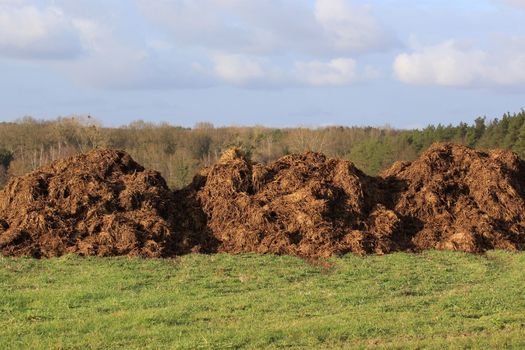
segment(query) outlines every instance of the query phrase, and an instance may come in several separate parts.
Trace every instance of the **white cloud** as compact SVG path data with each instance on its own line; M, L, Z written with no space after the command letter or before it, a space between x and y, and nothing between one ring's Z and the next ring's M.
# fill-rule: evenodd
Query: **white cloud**
M88 53L78 60L63 61L56 65L56 69L65 72L80 84L111 89L146 89L206 86L210 84L209 78L202 74L191 59L180 55L175 55L172 47L163 41L147 41L143 43L124 42L115 34L113 28L97 22L76 18L75 23L81 35L83 45Z
M459 47L454 41L450 40L439 45L424 47L413 53L404 53L397 56L394 63L394 71L398 79L406 83L419 84L431 84L457 86L468 85L472 83L478 78L482 68L482 62L486 59L486 55L483 51L475 50L465 50Z
M176 43L189 46L195 46L213 50L249 54L284 54L297 53L321 56L328 56L383 51L395 46L395 40L382 27L373 15L370 6L354 5L350 0L316 0L313 7L303 0L274 1L260 0L242 1L238 0L160 1L136 0L139 9L146 18L163 30L167 31Z
M318 60L306 61L297 61L286 64L276 65L253 56L235 55L221 53L213 55L213 74L219 79L224 82L236 85L258 87L279 87L312 86L316 87L327 86L342 86L352 84L364 80L377 78L379 73L375 68L368 66L359 71L357 62L351 58L337 58L325 61Z
M437 45L418 48L410 53L404 53L397 56L393 64L394 74L400 81L411 84L420 84L467 87L509 86L525 84L525 51L522 46L514 44L505 45L506 50L495 46L489 50L474 48L467 45L462 45L456 41L450 40Z
M213 58L214 66L214 72L216 76L225 81L235 84L242 84L251 81L263 78L266 74L261 65L257 60L242 55L224 54L215 54Z
M141 89L210 86L210 79L192 67L193 58L181 53L175 54L173 44L154 37L141 38L142 32L133 32L135 23L114 17L115 9L103 2L99 3L94 11L87 11L93 7L93 1L44 1L33 6L34 2L19 0L0 0L0 56L30 60L41 69L50 69L66 76L79 84L100 88L123 89Z
M370 6L356 6L345 0L316 0L315 5L315 17L324 29L327 40L338 50L349 52L355 52L372 51L391 46L391 39L381 27L376 19L372 16Z
M35 64L64 74L79 84L105 88L187 88L226 84L245 87L275 87L345 85L377 76L377 70L365 66L363 73L358 71L354 55L380 51L391 47L390 38L375 19L369 6L355 5L353 0L316 0L310 3L303 0L270 1L264 0L161 0L155 1L135 0L136 6L100 0L78 0L73 2L66 0L0 0L0 56L33 60Z
M0 2L0 55L11 57L29 59L65 59L75 57L81 54L83 50L77 30L74 24L59 8L53 7L38 8L34 6L25 5L18 1L4 1Z
M163 36L164 40L171 43L176 49L197 51L204 57L209 57L209 64L201 62L193 65L200 74L216 79L217 84L230 84L240 86L264 87L308 85L312 86L345 85L361 80L376 78L379 74L377 69L368 66L362 74L358 74L356 60L350 56L387 50L395 45L395 40L382 27L373 15L371 6L356 5L352 0L315 0L312 4L302 0L275 1L259 0L246 1L242 0L159 1L135 0L139 11Z
M198 46L213 50L220 49L225 49L248 45L249 40L244 30L240 30L232 20L236 17L235 14L230 14L230 18L224 19L230 6L228 2L224 2L212 0L190 1L179 0L171 1L160 1L136 0L139 9L143 16L159 27L160 29L169 33L170 39L179 45L190 46Z
M294 68L297 80L315 86L338 85L344 85L352 83L357 80L357 65L355 60L348 58L339 58L324 62L319 61L303 62L296 62Z

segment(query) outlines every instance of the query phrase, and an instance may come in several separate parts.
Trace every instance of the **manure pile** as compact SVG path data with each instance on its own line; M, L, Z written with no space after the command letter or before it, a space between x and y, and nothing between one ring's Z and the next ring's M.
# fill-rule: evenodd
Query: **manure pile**
M45 257L74 253L85 255L135 255L147 257L168 257L191 252L213 253L218 252L238 253L249 252L287 254L311 259L350 252L360 254L382 254L397 251L418 251L426 249L448 249L479 253L490 249L525 250L525 163L510 151L479 152L463 146L448 144L434 144L415 162L398 162L378 177L367 176L348 161L328 158L321 154L309 152L301 155L289 155L267 165L253 163L237 149L226 151L218 163L200 171L186 188L171 193L159 173L144 169L122 151L98 150L54 163L27 175L12 179L0 194L0 250L3 255L26 255Z
M154 171L146 170L125 153L111 150L98 150L64 160L60 160L27 175L12 179L0 194L0 248L3 255L28 255L36 257L48 257L71 253L102 256L123 255L137 255L150 257L171 256L172 221L172 194L160 174Z
M308 257L322 257L340 253L353 252L361 254L372 253L385 253L406 247L406 240L398 236L400 229L400 221L397 215L386 207L387 197L380 181L361 172L351 162L326 158L323 154L311 153L300 155L289 155L267 165L253 164L235 149L224 154L217 164L200 172L189 187L176 194L179 203L192 203L186 198L194 198L199 205L181 209L183 215L196 209L197 213L189 216L194 220L187 227L199 227L191 236L198 237L202 227L206 227L206 241L211 236L217 240L217 251L234 253L249 252L287 254Z
M407 225L414 247L419 250L436 248L474 252L481 252L491 249L525 250L525 163L514 152L497 150L484 153L462 146L450 144L434 144L421 157L412 163L398 162L381 175L385 178L405 183L406 187L399 191L393 193L394 205L393 210L407 218L411 223L411 227Z

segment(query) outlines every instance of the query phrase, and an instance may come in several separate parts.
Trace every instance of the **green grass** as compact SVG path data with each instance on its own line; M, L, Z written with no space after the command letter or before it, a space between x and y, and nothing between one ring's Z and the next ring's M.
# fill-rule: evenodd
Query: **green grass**
M491 252L484 256L445 252L428 252L420 255L400 254L365 257L348 256L331 259L332 268L315 266L297 258L262 255L190 255L174 260L150 260L119 258L80 258L72 256L45 260L25 258L0 258L0 349L51 349L122 348L159 349L320 348L525 348L525 253Z

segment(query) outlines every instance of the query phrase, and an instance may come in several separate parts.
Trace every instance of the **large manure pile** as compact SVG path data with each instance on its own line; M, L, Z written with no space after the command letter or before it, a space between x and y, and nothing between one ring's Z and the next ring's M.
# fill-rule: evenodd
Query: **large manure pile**
M194 219L193 226L200 228L194 233L198 236L203 227L207 228L204 237L208 243L210 235L217 240L217 251L230 253L249 252L287 254L307 257L320 257L349 252L365 253L385 253L398 249L403 240L397 236L400 221L395 213L384 206L385 198L377 180L362 173L351 162L326 158L323 154L313 153L286 156L268 165L253 164L237 150L230 150L224 154L217 164L200 172L189 187L179 193L184 195L176 202L187 202L188 197L196 199L200 206L193 205L185 211Z
M252 163L238 148L225 152L218 163L200 171L186 188L171 193L159 173L144 169L122 151L99 150L56 162L27 175L12 179L0 194L0 250L3 255L25 255L47 257L70 253L85 255L135 255L149 257L168 257L191 252L213 253L218 252L238 253L245 252L288 254L308 258L316 258L351 252L358 254L381 254L397 251L418 251L428 249L448 249L478 253L491 249L525 250L525 163L510 151L493 151L486 153L454 144L434 144L415 162L398 162L378 177L367 176L348 161L328 158L318 153L289 155L266 165Z
M481 252L491 249L525 250L525 164L514 152L498 150L485 153L462 146L451 144L434 144L413 163L401 162L396 163L382 175L386 178L406 185L401 191L392 191L392 197L396 200L393 210L409 219L404 229L408 235L413 235L412 242L416 250L433 249L460 250L470 252Z
M172 195L165 182L158 172L146 170L123 152L108 150L98 150L55 162L27 175L12 179L0 194L0 249L3 255L28 255L36 257L48 257L71 253L105 256L118 255L134 255L150 257L166 256L171 255L171 213Z
M189 187L180 192L185 194L178 203L192 203L190 210L180 210L192 221L187 227L199 227L192 236L198 242L199 233L204 232L205 242L215 239L218 251L235 253L246 252L289 254L307 257L321 257L349 252L361 254L438 249L460 250L477 253L492 249L525 250L525 166L515 153L508 151L479 152L464 146L449 144L434 144L416 162L397 162L380 177L371 177L364 174L349 161L330 159L319 153L286 156L268 165L253 164L238 151L227 152L217 164L200 172Z

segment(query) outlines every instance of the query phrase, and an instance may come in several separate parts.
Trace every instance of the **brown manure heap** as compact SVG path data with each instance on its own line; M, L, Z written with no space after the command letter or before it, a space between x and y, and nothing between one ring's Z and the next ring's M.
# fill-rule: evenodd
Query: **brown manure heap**
M474 150L467 147L453 144L434 144L418 159L412 163L398 162L382 174L385 178L407 184L402 189L392 193L395 203L394 211L408 219L404 228L408 234L413 236L412 243L417 250L432 249L460 250L470 252L482 252L490 249L525 250L525 164L514 152L499 150L491 151L487 153Z
M171 212L172 194L158 172L146 170L123 152L108 150L97 150L67 159L57 161L27 175L13 178L0 194L0 250L3 255L27 255L37 257L48 257L71 253L102 256L123 255L133 255L149 257L171 256Z
M237 150L228 151L217 164L200 172L189 187L175 194L180 198L177 203L192 203L179 211L189 220L184 230L199 229L186 235L192 237L197 247L209 247L214 238L217 251L233 253L248 252L287 254L314 258L349 252L361 254L438 249L459 250L477 253L492 249L525 250L525 165L514 152L500 150L483 153L464 146L449 144L434 144L416 162L397 162L380 177L370 177L358 170L351 162L327 158L318 152L287 156L267 165L253 164ZM198 242L201 232L205 243Z
M328 158L321 154L310 152L298 155L289 155L266 165L253 163L238 149L227 150L217 164L200 171L186 188L171 193L159 173L144 169L122 151L99 150L57 162L27 175L12 179L0 194L0 250L3 255L26 255L46 257L70 253L85 255L135 255L147 257L168 257L191 252L213 253L218 252L238 253L249 252L297 255L304 258L316 258L351 252L358 254L382 254L397 251L419 251L427 249L447 249L479 253L491 249L525 250L525 163L513 152L497 150L486 153L454 144L435 144L413 162L398 162L378 177L367 176L348 161Z
M287 254L305 257L322 257L349 252L361 254L372 253L386 253L406 247L406 239L400 236L400 221L395 212L386 208L387 199L381 181L366 175L356 168L351 162L327 158L321 154L311 152L300 155L289 155L267 165L253 164L238 150L233 149L225 153L217 164L200 172L189 187L176 194L179 203L192 203L181 213L194 220L186 227L197 226L196 236L206 228L204 239L209 244L211 235L217 242L217 251L233 253L249 252Z

